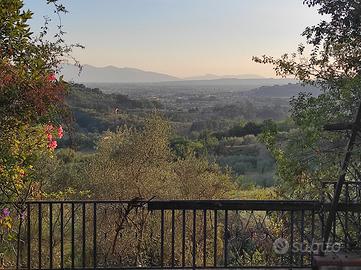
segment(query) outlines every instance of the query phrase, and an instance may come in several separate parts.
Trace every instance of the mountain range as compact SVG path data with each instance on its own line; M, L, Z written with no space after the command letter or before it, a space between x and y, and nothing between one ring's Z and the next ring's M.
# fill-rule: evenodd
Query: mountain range
M125 68L114 67L116 66L97 67L89 65L84 65L80 74L78 68L72 65L64 65L61 73L66 81L86 83L151 83L174 82L178 84L185 84L208 85L210 84L215 85L224 85L222 84L232 85L243 84L245 80L253 83L258 80L263 81L267 81L266 85L269 85L270 80L275 80L275 83L280 82L288 83L290 81L279 79L269 79L253 74L227 75L222 75L208 74L201 76L182 78L177 77L166 74L156 72L140 70L140 69L124 67ZM259 86L259 83L255 84Z
M79 75L79 68L72 65L65 65L62 70L62 74L65 80L69 81L87 83L93 82L102 83L134 83L151 82L155 82L174 81L179 80L179 78L165 74L137 69L124 67L125 68L120 68L112 66L101 67L97 67L89 65L84 65Z

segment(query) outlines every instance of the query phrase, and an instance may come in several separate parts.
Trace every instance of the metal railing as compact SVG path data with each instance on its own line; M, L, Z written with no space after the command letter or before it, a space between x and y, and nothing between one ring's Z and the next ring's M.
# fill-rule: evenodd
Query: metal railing
M37 201L27 202L25 211L18 220L22 223L19 230L16 251L10 249L4 256L9 263L5 268L38 269L126 269L153 268L157 269L196 268L244 268L255 267L266 268L289 267L296 268L310 266L315 244L322 243L325 214L329 208L329 202L309 201L255 201L251 200L241 201L214 200L210 201L152 201L148 202L136 201ZM360 248L360 221L344 226L345 218L340 218L333 229L332 243L338 242L344 248ZM338 213L343 215L360 217L361 207L359 203L340 203Z

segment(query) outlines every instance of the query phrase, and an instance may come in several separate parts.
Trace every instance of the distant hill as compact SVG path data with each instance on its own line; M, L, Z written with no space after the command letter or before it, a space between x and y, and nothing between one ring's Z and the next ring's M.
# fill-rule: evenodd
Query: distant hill
M263 79L264 77L257 75L253 74L249 74L231 75L220 75L210 74L206 74L201 76L196 76L184 78L184 80L208 80L227 79Z
M137 109L144 110L161 109L162 105L158 102L153 100L142 99L134 100L125 95L117 94L105 94L98 89L94 89L88 88L81 84L71 84L71 90L66 98L66 102L73 114L75 121L76 129L88 132L101 132L108 129L115 130L117 126L126 123L124 119L120 119L124 122L119 122L120 120L114 118L116 111L121 112Z
M186 93L206 92L210 93L233 92L242 92L247 91L264 86L285 85L298 82L296 80L288 79L266 79L227 79L205 80L193 80L173 81L146 83L83 83L92 88L98 88L109 93L119 93L132 94L142 92L147 95L159 95L157 94L168 92L168 93L180 91Z
M78 68L72 65L65 65L61 73L66 81L89 84L93 83L108 84L154 84L152 83L173 86L206 86L211 87L215 86L219 87L226 86L239 86L241 91L247 90L258 87L279 84L285 84L295 82L294 80L288 79L271 79L252 74L234 75L221 75L207 74L203 76L185 78L183 79L174 76L150 71L144 71L139 69L126 67L122 68L111 66L101 67L97 67L89 65L84 65L81 73L80 74Z
M300 84L294 84L291 83L284 85L264 86L244 92L244 94L249 96L264 97L278 97L278 98L282 97L289 98L293 96L295 96L302 92L305 92L310 93L314 96L318 96L321 93L319 89L315 87L311 86L304 86Z
M112 66L101 67L97 67L89 65L84 65L80 76L78 76L79 71L75 66L71 65L65 65L62 71L65 80L75 82L90 83L94 82L101 83L136 83L155 82L159 82L179 80L179 78L165 74L147 71L140 70L140 69L131 68L123 67L125 68L120 68Z
M252 79L244 79L226 78L221 79L207 80L184 80L156 83L160 85L177 86L211 86L216 87L229 86L238 86L240 90L244 91L245 90L250 90L250 89L262 86L270 86L279 84L281 85L291 83L298 82L292 79L274 79L270 78Z

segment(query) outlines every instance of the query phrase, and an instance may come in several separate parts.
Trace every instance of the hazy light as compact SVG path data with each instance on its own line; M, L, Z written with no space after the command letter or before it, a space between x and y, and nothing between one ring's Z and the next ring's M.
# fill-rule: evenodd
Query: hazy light
M275 76L271 67L251 62L252 56L265 54L278 56L285 52L293 52L302 40L300 34L307 25L312 25L318 22L320 18L315 9L310 9L302 5L302 0L166 0L109 0L105 1L93 0L69 0L63 2L70 12L63 19L65 29L68 33L67 38L69 43L79 42L86 46L85 51L77 51L73 54L83 63L98 66L114 65L120 67L131 67L171 74L180 77L200 75L208 73L221 75L232 74L256 74L266 76ZM42 1L27 0L25 5L36 13L32 22L33 26L39 29L43 21L43 16L52 14L51 9Z

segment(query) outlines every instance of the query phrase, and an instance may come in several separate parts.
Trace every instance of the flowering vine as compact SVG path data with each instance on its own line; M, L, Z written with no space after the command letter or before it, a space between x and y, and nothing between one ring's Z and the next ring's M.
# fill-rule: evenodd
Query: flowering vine
M59 140L60 139L63 137L63 129L61 125L56 129L52 124L48 124L45 128L45 133L47 137L48 144L47 145L49 149L54 150L56 149L57 145L56 136Z

